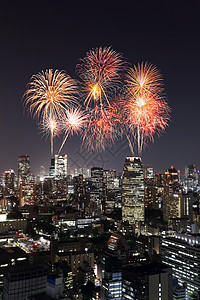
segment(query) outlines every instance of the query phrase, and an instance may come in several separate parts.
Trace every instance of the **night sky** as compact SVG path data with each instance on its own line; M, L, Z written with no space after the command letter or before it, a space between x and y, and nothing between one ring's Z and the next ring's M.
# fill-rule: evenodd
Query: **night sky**
M200 143L200 124L199 120L200 108L200 25L199 19L200 6L198 1L191 1L186 5L181 1L133 1L106 1L94 1L89 5L88 1L74 1L74 6L67 1L39 1L29 2L25 5L20 4L20 1L10 1L8 5L1 6L0 17L0 39L1 43L0 52L0 77L1 99L0 120L1 140L0 173L11 168L17 171L18 154L29 154L31 161L31 170L37 175L42 164L48 170L50 162L50 141L45 139L39 131L36 122L23 111L21 99L31 76L40 71L50 68L62 70L66 70L68 74L75 78L75 67L81 57L82 59L89 49L101 46L111 46L115 51L123 53L131 64L147 61L156 65L163 75L166 93L171 112L171 122L165 133L148 146L143 152L142 156L144 164L150 164L155 168L155 172L163 172L172 165L183 171L185 165L193 163L200 169L199 153ZM76 137L68 140L63 150L69 155L69 163L71 167L98 165L107 168L113 168L121 172L124 162L125 156L131 155L126 142L122 141L110 150L103 154L91 153L80 150L80 141ZM62 140L58 138L56 144L58 148Z

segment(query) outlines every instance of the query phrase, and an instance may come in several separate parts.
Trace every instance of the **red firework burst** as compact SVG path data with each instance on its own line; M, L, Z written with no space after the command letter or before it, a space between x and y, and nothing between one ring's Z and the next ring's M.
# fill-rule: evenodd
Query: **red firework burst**
M109 47L108 48L104 47L104 48L100 47L91 50L87 53L85 58L81 59L81 63L77 65L77 72L80 77L82 81L83 91L86 95L84 103L87 109L92 101L96 104L100 103L102 106L103 102L110 104L108 92L117 86L120 82L120 72L125 70L125 62L123 59L122 55L116 52Z
M83 135L83 142L86 147L90 150L93 151L97 150L98 151L104 151L106 146L111 146L114 142L117 136L117 132L113 123L113 119L111 111L108 109L103 109L100 107L96 106L95 108L89 111L89 117L87 125L85 128Z
M138 151L140 155L144 144L147 139L153 140L154 134L161 134L165 129L168 125L169 117L170 110L166 101L162 96L163 86L160 75L156 68L146 63L139 65L136 69L136 67L129 72L127 82L127 87L128 91L126 97L126 101L123 108L125 112L126 116L126 131L129 138L129 145L130 143L130 137L137 140Z

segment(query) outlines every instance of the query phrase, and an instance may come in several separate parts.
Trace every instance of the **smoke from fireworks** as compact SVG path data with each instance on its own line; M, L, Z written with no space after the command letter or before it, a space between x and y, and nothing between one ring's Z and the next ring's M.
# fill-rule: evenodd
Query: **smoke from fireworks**
M109 47L108 48L104 47L104 48L100 47L100 48L93 49L86 53L86 57L80 60L80 64L77 65L77 72L80 77L82 81L82 86L84 94L86 94L84 102L86 109L90 106L93 102L95 106L99 104L102 106L104 104L110 105L109 92L115 88L120 82L120 72L125 69L125 64L122 55L116 52Z

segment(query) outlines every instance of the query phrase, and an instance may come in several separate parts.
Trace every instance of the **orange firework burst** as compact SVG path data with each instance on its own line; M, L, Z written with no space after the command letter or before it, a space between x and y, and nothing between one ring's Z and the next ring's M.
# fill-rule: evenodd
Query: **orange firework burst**
M117 133L115 127L113 123L113 118L111 113L109 109L103 109L103 111L101 107L96 106L95 108L89 111L89 116L87 126L85 126L85 129L83 135L83 141L85 145L89 150L93 151L97 150L98 151L104 151L106 146L111 146L114 142L115 138L117 137Z
M163 90L163 84L162 77L160 73L156 67L151 64L147 62L143 63L142 61L142 63L129 69L128 72L127 77L127 81L126 79L128 89L131 94L138 97L149 96L156 96L160 95Z
M128 91L126 97L126 101L124 106L124 110L127 117L126 120L127 136L130 144L130 136L137 140L137 145L139 154L141 155L142 150L145 140L149 139L153 140L153 136L157 133L158 135L165 130L168 125L169 118L169 114L170 110L164 98L162 97L163 85L161 82L161 77L159 73L155 67L146 63L144 65L143 63L137 67L139 68L131 69L128 74L127 85ZM133 147L131 148L132 152L133 152Z
M81 63L77 65L77 72L80 77L82 81L83 90L86 95L84 103L87 109L93 100L95 107L99 102L102 106L103 102L104 102L110 105L108 93L120 83L120 72L125 69L125 64L122 55L116 52L109 47L108 48L104 47L104 48L100 47L100 48L93 49L88 52L87 53L85 58L81 59Z
M65 134L62 144L60 148L59 153L63 147L69 135L73 135L82 132L83 128L86 124L88 120L88 115L79 108L72 108L68 110L66 110L64 118L62 120L62 130L64 130Z
M53 118L60 118L64 112L64 110L76 101L77 91L77 86L75 81L68 75L64 71L60 71L56 70L55 72L51 69L47 70L32 76L27 90L24 95L25 101L25 105L28 106L28 109L33 118L37 118L44 122L46 118L50 117Z

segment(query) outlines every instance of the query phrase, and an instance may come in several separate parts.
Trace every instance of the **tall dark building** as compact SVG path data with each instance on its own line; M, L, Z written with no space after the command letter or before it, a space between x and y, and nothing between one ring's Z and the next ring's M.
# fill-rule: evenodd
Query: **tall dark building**
M16 177L15 172L11 169L9 170L4 172L3 176L4 190L4 194L9 195L10 195L14 194L16 189L15 190Z
M18 183L20 183L22 181L24 183L28 181L30 173L30 159L29 155L19 155L18 162Z
M90 199L93 204L93 212L97 214L101 212L102 210L103 192L103 169L100 167L95 167L91 168L91 180L92 186L90 194Z
M166 267L164 264L151 264L141 265L139 266L127 265L122 268L122 276L123 280L122 287L122 298L120 299L126 300L130 299L145 300L173 300L172 275L172 271L170 267Z
M138 223L140 221L144 221L144 176L143 172L142 161L140 157L126 157L123 171L122 180L122 218L123 222L127 221L131 224Z
M167 221L171 218L180 218L181 214L181 208L180 210L182 192L180 192L179 179L177 170L172 166L170 168L165 171L164 180L164 186L163 207L163 216L166 221Z
M55 173L55 158L51 158L51 164L49 170L49 175L50 177L54 177Z
M196 191L198 184L198 174L196 168L194 164L190 165L186 165L185 167L184 180L184 188L185 192L194 191Z
M29 265L26 263L21 264L17 264L14 266L10 266L6 269L3 280L3 300L20 299L27 299L27 297L41 293L43 293L46 291L48 267L44 263Z

